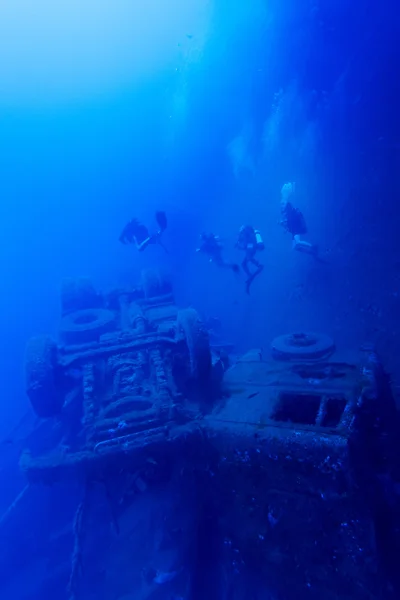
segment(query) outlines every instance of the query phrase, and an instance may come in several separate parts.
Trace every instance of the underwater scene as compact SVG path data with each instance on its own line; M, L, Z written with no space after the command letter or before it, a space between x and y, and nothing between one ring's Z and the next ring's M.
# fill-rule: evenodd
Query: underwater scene
M246 0L1 0L0 9L0 204L2 229L0 327L2 397L0 411L0 597L9 600L391 600L400 599L400 176L400 6L393 0Z

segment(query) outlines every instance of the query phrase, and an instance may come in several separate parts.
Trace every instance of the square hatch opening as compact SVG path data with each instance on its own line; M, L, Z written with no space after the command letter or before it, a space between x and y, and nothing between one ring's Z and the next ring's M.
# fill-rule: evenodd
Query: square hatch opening
M278 402L274 412L271 417L273 420L308 425L315 425L321 401L321 396L314 394L305 394L294 392L281 392L279 396Z

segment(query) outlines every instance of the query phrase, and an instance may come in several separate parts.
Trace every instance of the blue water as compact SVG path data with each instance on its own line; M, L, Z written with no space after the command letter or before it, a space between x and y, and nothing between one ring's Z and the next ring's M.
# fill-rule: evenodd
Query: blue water
M250 0L244 4L225 0L99 2L3 1L0 10L0 207L1 226L0 375L2 386L0 433L5 439L29 410L23 380L23 356L26 339L39 332L56 333L60 313L59 288L64 276L89 276L99 290L137 281L142 268L159 266L170 273L179 306L194 306L204 314L221 318L224 336L233 341L239 350L268 346L273 336L299 328L328 332L339 345L355 347L366 341L377 342L395 381L400 348L398 327L400 268L398 195L399 191L398 42L400 11L393 0L384 2L332 0ZM251 296L245 295L244 278L219 270L195 253L201 231L211 231L223 237L227 257L240 263L242 257L234 247L240 226L250 224L261 230L266 247L260 259L265 269L253 284ZM293 251L291 239L280 227L280 188L285 181L296 181L296 202L306 216L309 240L318 245L325 265ZM157 245L140 254L118 243L119 231L134 216L151 226L157 209L167 212L169 224L165 237L168 256ZM23 485L16 469L6 473L4 508ZM15 452L7 442L7 454Z

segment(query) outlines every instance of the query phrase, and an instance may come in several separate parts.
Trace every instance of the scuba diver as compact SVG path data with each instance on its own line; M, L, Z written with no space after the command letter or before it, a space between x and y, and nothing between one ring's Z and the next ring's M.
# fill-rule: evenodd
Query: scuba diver
M281 212L282 218L280 222L284 229L292 235L293 243L293 248L298 251L310 254L318 260L320 260L318 256L318 247L300 238L301 235L305 235L307 232L307 226L303 215L301 211L293 206L289 200L291 199L295 192L295 183L286 183L282 186L281 193Z
M259 230L254 229L251 225L241 227L236 247L246 252L242 264L242 268L247 276L246 285L246 292L250 294L250 287L255 278L260 274L264 267L259 263L255 257L257 252L264 250L265 247ZM257 268L252 274L249 268L249 263L253 264Z
M201 253L209 257L209 261L215 263L218 267L232 269L235 273L239 273L239 265L225 261L222 255L223 248L223 244L220 238L212 233L209 234L203 233L200 236L200 246L195 251Z
M161 211L157 211L155 216L159 229L155 234L150 235L148 228L135 218L128 222L125 226L119 238L119 241L124 244L134 244L138 251L143 251L151 244L158 243L167 253L167 250L161 242L161 237L167 227L167 220L165 212Z

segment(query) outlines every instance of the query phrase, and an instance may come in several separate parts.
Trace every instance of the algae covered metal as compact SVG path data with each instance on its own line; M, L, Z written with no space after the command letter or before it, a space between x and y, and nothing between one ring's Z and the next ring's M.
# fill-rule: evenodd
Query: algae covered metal
M45 336L28 343L26 358L27 392L36 413L48 424L48 437L35 441L20 461L29 483L77 482L82 491L75 515L67 598L77 600L94 594L96 598L182 598L186 600L208 597L223 600L301 598L356 598L360 600L383 597L382 580L377 568L377 507L386 503L371 492L379 478L372 465L366 468L363 459L373 445L375 456L382 452L380 442L386 426L388 397L383 369L372 347L361 348L349 362L326 334L303 332L282 335L272 341L270 352L255 350L230 358L221 346L210 347L208 328L193 308L178 310L169 283L157 273L146 273L139 286L100 295L86 281L70 281L62 294L62 317L58 343ZM94 565L114 575L97 585ZM107 503L109 509L96 519L98 501ZM132 577L128 576L127 556L135 557Z
M76 282L72 291L63 296L63 315L60 327L60 343L47 336L33 338L27 345L25 367L28 396L38 417L56 419L58 438L53 448L47 452L26 452L21 463L30 481L53 481L67 477L73 478L94 476L102 469L148 446L154 447L165 441L172 441L186 432L186 424L193 419L193 411L186 410L183 401L189 397L193 389L202 391L205 403L213 394L216 369L212 357L207 333L195 309L177 310L169 284L156 273L146 272L141 286L132 289L116 290L108 295L101 296L92 291L89 284Z
M369 501L358 483L358 465L353 452L354 446L362 446L359 417L363 411L376 410L379 400L375 380L377 363L371 357L371 352L360 352L358 364L344 363L324 335L325 351L321 354L321 336L314 336L318 342L318 354L313 358L308 347L303 360L301 353L280 353L279 360L272 360L258 351L249 352L240 358L225 375L225 384L230 392L230 399L206 418L204 426L211 444L217 449L221 457L216 474L216 486L227 487L221 524L224 534L226 556L238 574L247 570L249 563L256 562L269 586L291 599L306 593L309 598L370 598L379 592L374 525ZM272 345L272 354L276 356L275 341Z

